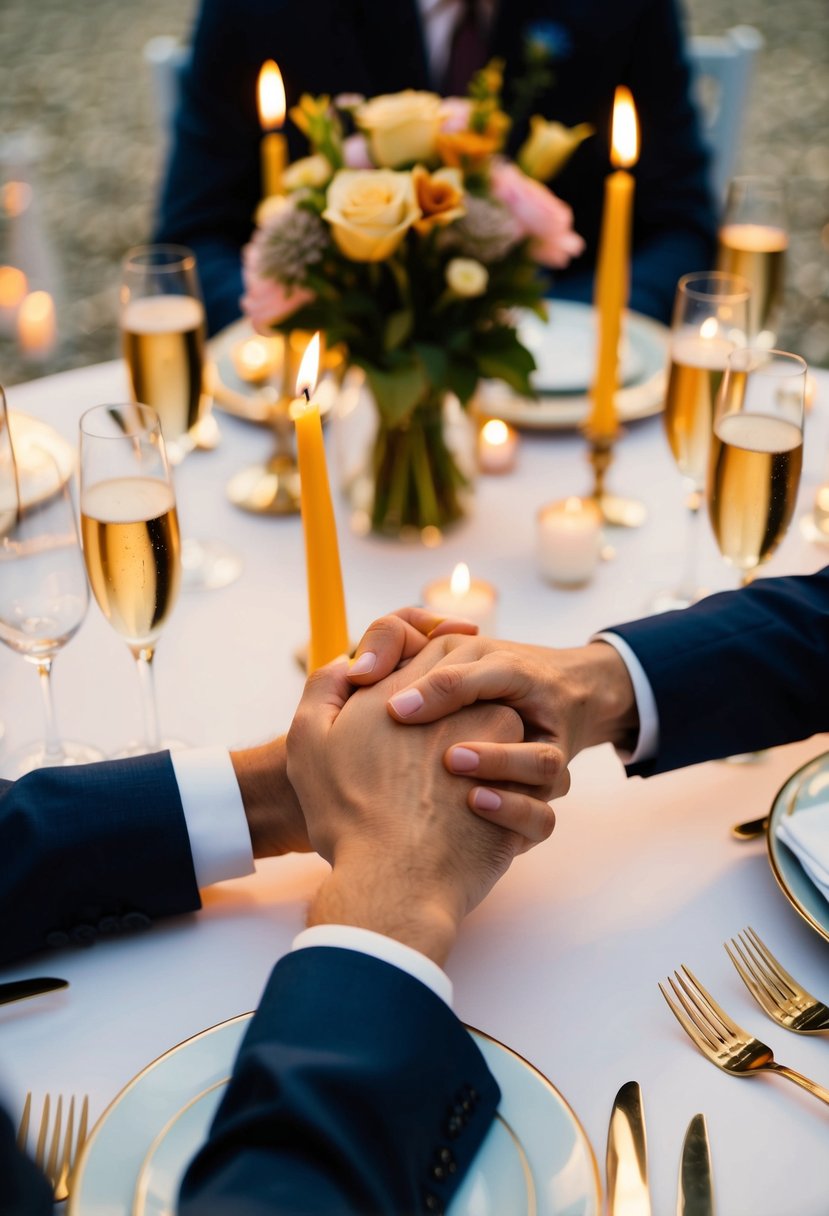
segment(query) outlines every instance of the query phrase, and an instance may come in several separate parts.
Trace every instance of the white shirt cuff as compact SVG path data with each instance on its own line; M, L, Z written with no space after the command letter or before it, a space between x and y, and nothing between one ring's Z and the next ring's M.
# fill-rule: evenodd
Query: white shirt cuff
M364 953L399 968L424 984L451 1008L453 1001L453 986L448 976L435 962L411 947L379 933L359 927L339 924L320 924L307 929L298 934L293 943L292 950L319 946L342 948Z
M197 885L201 888L217 882L250 874L254 870L251 840L241 794L229 753L226 749L211 747L170 752L189 837Z
M593 636L592 641L603 641L613 646L625 664L633 686L639 720L639 733L635 750L629 754L617 748L618 755L626 765L636 764L651 759L657 754L659 745L659 725L657 708L653 691L647 676L636 654L623 638L611 632L602 632Z

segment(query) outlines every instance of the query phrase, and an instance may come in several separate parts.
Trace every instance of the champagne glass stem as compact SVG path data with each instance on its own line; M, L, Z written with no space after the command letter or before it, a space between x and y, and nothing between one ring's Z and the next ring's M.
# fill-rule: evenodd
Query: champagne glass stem
M144 734L146 746L149 752L160 751L160 734L154 676L153 662L155 651L154 647L142 647L133 652L136 661L141 689L144 724Z
M700 526L699 521L702 496L698 489L692 488L689 493L686 502L688 512L684 564L677 593L677 598L690 604L695 602L698 597L698 566Z
M49 658L43 658L38 662L37 667L45 714L45 743L44 750L45 762L50 765L59 764L65 760L65 754L58 730L52 692L51 673L53 660Z

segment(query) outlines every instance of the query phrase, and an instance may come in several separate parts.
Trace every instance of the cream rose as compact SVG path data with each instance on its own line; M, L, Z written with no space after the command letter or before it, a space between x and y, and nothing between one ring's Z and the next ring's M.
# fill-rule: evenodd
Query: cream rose
M443 120L443 105L440 97L433 93L411 90L406 90L399 93L379 96L367 102L356 111L355 118L358 126L366 132L374 162L381 166L395 168L402 165L433 161L436 155L436 138Z
M410 227L421 215L411 174L379 169L375 170L340 170L330 184L327 194L327 206L322 217L330 224L336 243L345 256L357 262L383 261L396 250Z
M486 290L489 276L485 267L477 260L466 258L454 258L448 263L445 273L446 281L449 288L457 297L472 298L482 295Z
M537 115L530 119L531 133L519 151L517 159L520 166L527 175L539 181L546 182L562 169L580 143L595 132L590 124L582 123L570 129L558 122L548 121Z
M332 177L332 167L327 158L321 154L316 154L293 161L285 170L283 176L283 187L289 193L302 188L323 188Z

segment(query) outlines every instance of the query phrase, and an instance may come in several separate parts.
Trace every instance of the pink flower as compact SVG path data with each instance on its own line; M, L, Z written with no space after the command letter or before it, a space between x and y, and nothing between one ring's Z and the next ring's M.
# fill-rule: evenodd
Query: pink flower
M269 333L271 326L280 322L314 299L314 293L305 287L287 286L275 280L261 277L259 273L260 249L257 239L258 235L243 249L243 277L245 292L240 301L242 309L258 332Z
M352 169L369 169L374 166L369 153L368 143L365 136L359 133L355 133L343 140L343 154L346 167Z
M530 252L539 264L554 268L563 268L575 257L581 254L585 247L583 238L572 229L572 209L545 186L524 174L515 164L497 160L492 166L491 183L493 196L510 212L525 237L532 238Z
M441 124L441 132L446 133L455 133L467 130L469 126L472 104L470 98L456 97L448 97L443 100L441 108L442 119Z

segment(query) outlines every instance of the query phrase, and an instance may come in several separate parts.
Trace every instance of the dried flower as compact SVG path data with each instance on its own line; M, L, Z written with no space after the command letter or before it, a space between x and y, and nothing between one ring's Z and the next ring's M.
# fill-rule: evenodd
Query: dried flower
M286 284L302 283L309 267L321 261L329 240L328 230L319 216L301 207L289 206L282 208L269 225L263 228L254 238L258 245L258 271L265 277L279 280Z
M508 211L498 203L471 196L465 198L466 215L444 230L440 237L442 248L455 250L462 256L475 259L486 264L499 261L522 239L522 233Z

